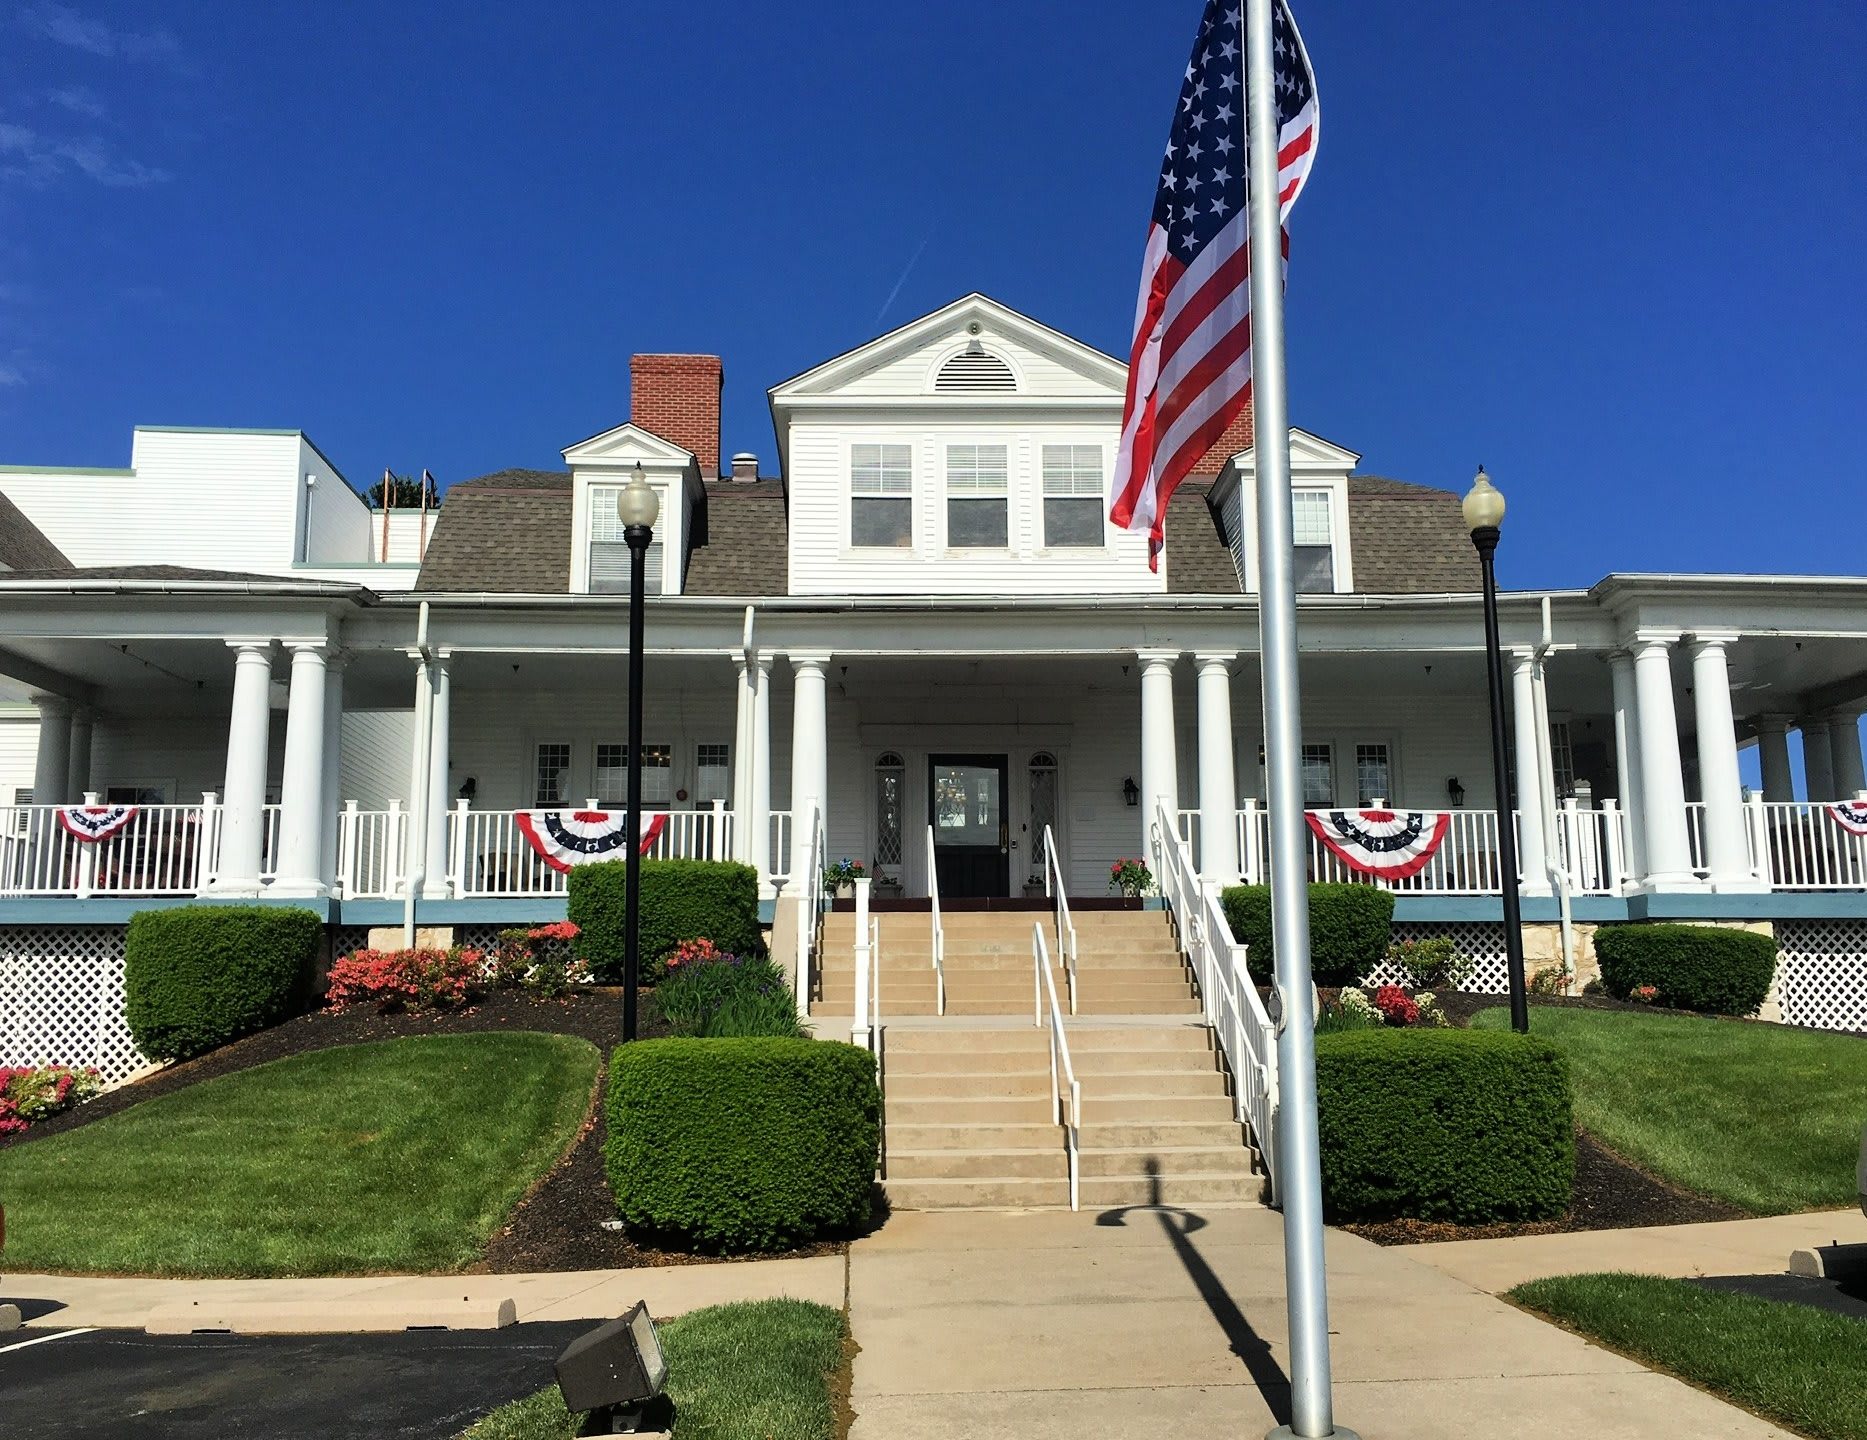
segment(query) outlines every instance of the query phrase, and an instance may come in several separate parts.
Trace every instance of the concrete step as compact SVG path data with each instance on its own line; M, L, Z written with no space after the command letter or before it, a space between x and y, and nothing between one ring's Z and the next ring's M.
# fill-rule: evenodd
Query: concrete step
M1234 1114L1231 1099L1221 1094L1198 1096L1168 1096L1086 1093L1081 1104L1084 1126L1109 1124L1140 1125L1180 1121L1199 1121L1214 1123L1230 1120Z
M1253 1174L1230 1174L1182 1173L1157 1176L1115 1177L1083 1176L1079 1182L1080 1205L1083 1210L1098 1210L1117 1206L1147 1204L1192 1204L1261 1205L1264 1200L1264 1177Z
M891 1062L900 1055L933 1053L1023 1051L1048 1053L1048 1029L1026 1024L1001 1027L985 1027L960 1021L935 1025L886 1027L886 1053ZM1065 1030L1073 1055L1094 1050L1155 1050L1212 1053L1212 1042L1209 1028L1197 1023L1133 1024L1082 1024L1065 1017Z
M1060 1208L1070 1203L1066 1174L1052 1178L944 1179L887 1180L883 1184L891 1207L904 1210L930 1210L980 1208Z
M892 1107L895 1103L939 1098L962 1099L1004 1097L1048 1097L1051 1077L1047 1068L1040 1070L960 1074L902 1075L891 1071L886 1078L885 1092Z
M1146 1177L1150 1166L1165 1177L1189 1174L1218 1175L1249 1175L1253 1169L1254 1153L1239 1143L1228 1147L1151 1147L1132 1149L1081 1149L1079 1155L1079 1174L1084 1177Z
M1067 1156L1060 1128L1049 1128L1050 1144L1044 1149L942 1149L914 1150L890 1149L886 1157L886 1183L928 1179L1054 1179L1067 1177Z
M1244 1127L1229 1117L1223 1120L1203 1121L1162 1121L1128 1124L1090 1123L1087 1118L1079 1130L1079 1142L1083 1148L1107 1151L1217 1147L1246 1148Z
M1185 968L1180 952L1169 947L1110 947L1078 952L1077 970L1136 968ZM1029 945L995 950L975 950L949 946L942 953L942 967L950 973L955 970L1008 970L1030 974L1034 963ZM893 946L883 943L880 967L883 972L932 971L932 953L929 947ZM847 947L825 948L818 964L822 974L854 974L855 964L854 952ZM1066 968L1060 955L1053 951L1051 955L1052 968L1060 972Z
M1199 1013L1198 1003L1190 996L1179 998L1169 995L1127 998L1091 995L1079 999L1076 1013L1080 1016L1190 1016ZM1030 1002L1028 996L1021 1005L1009 998L969 997L949 989L946 1013L950 1016L1013 1016L1030 1014Z
M911 1152L984 1149L1009 1150L1039 1150L1062 1145L1062 1132L1059 1126L1050 1122L1047 1110L1042 1121L1018 1123L979 1123L966 1125L926 1124L901 1122L891 1113L886 1129L886 1146L891 1155L896 1148Z
M885 1047L885 1071L888 1079L912 1075L961 1075L983 1073L1048 1073L1048 1047L988 1050L956 1046L947 1050L910 1050L899 1052ZM1140 1047L1126 1049L1077 1047L1075 1036L1067 1034L1072 1062L1081 1076L1105 1077L1116 1074L1157 1070L1171 1063L1196 1073L1216 1073L1216 1058L1208 1051L1192 1048L1180 1050Z
M1057 1208L1069 1205L1067 1175L1056 1178L1003 1177L885 1180L884 1185L891 1207L903 1210ZM1078 1185L1082 1210L1097 1210L1127 1205L1200 1203L1247 1206L1263 1204L1264 1178L1249 1174L1195 1174L1151 1176L1082 1176Z
M957 1126L1053 1123L1053 1105L1042 1092L1029 1096L994 1096L971 1098L907 1098L889 1095L885 1103L886 1121L891 1131L895 1125L934 1125ZM1202 1103L1182 1100L1155 1102L1164 1105L1192 1105ZM1198 1114L1178 1118L1201 1118ZM1124 1115L1105 1118L1131 1118Z

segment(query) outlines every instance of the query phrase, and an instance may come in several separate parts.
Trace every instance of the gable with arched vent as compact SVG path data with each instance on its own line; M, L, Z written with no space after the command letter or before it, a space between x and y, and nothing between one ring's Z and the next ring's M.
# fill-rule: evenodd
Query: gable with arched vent
M975 340L942 361L934 372L932 388L938 394L997 394L1016 393L1019 388L1018 377L1011 364L1001 355Z

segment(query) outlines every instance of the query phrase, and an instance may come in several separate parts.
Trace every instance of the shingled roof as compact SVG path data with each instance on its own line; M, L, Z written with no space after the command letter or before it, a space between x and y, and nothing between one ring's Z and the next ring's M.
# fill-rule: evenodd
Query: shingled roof
M1479 587L1479 568L1460 509L1460 497L1452 492L1377 476L1349 476L1348 503L1356 591L1363 593L1471 593Z
M415 587L419 591L564 594L569 591L572 524L572 476L567 472L508 469L453 485L445 494Z
M11 571L46 571L70 569L71 562L8 497L0 493L0 566Z
M709 525L708 542L691 553L683 592L690 595L750 597L780 595L788 591L788 525L783 483L777 479L761 479L753 482L715 481L707 483Z

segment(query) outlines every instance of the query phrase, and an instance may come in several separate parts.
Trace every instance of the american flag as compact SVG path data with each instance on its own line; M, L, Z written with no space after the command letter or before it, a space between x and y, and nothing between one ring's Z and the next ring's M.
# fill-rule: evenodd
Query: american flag
M1132 344L1121 441L1111 487L1110 519L1117 527L1150 535L1150 568L1158 570L1168 498L1251 399L1251 352L1247 113L1242 0L1209 0L1189 64L1165 155L1147 240ZM1274 69L1279 131L1280 220L1286 216L1308 177L1319 128L1314 76L1287 4L1273 0Z

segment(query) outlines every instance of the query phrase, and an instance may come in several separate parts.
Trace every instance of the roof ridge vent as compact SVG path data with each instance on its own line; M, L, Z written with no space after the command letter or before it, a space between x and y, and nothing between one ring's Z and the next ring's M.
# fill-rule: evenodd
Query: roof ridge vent
M1013 393L1018 389L1015 373L1004 359L986 350L978 341L974 340L968 346L945 361L935 376L934 391L942 393Z

